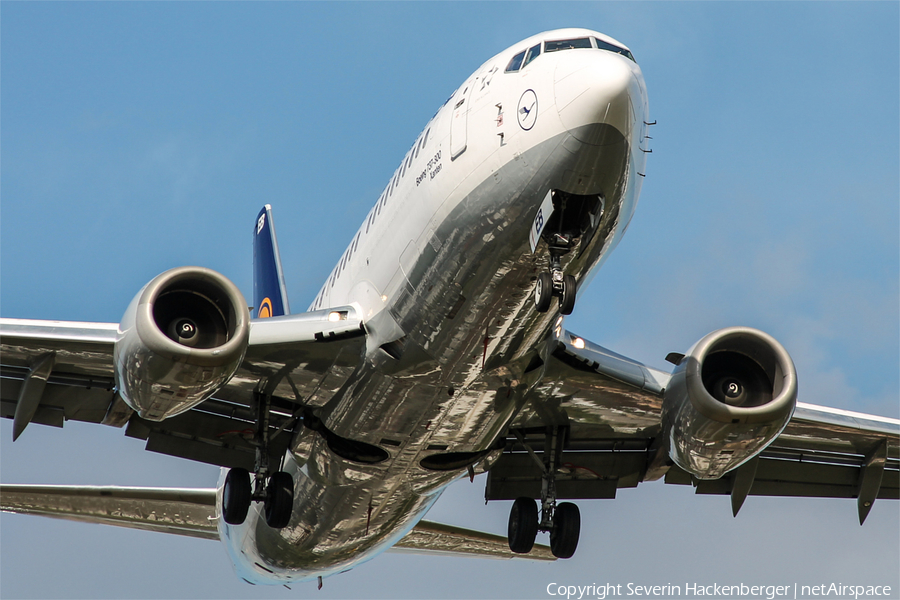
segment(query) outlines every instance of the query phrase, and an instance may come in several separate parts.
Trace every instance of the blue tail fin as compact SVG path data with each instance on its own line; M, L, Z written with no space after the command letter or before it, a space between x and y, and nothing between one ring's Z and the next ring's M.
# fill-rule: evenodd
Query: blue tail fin
M258 215L255 227L253 252L254 260L254 278L253 276L255 317L262 318L286 315L290 313L282 268L277 243L270 205L265 205Z

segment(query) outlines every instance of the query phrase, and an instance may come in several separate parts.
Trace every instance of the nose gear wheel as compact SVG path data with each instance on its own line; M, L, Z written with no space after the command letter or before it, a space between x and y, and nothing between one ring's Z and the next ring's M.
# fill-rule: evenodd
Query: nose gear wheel
M538 277L535 286L534 296L535 306L537 311L543 313L548 311L552 302L553 292L553 287L550 273L546 272L542 272Z
M563 282L562 291L559 300L559 307L561 315L568 315L572 313L574 309L576 298L576 290L577 292L575 276L565 274Z
M573 312L576 300L577 286L575 277L571 275L564 275L560 270L552 273L546 272L540 273L535 283L534 296L535 307L538 312L544 313L549 310L554 296L559 297L559 310L562 315L568 315Z

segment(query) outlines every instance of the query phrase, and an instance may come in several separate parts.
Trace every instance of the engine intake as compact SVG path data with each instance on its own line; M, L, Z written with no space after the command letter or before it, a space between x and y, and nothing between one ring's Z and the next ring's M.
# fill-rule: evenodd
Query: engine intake
M244 297L235 285L221 274L202 267L182 267L167 271L153 279L133 299L121 321L114 352L118 390L124 401L144 419L159 421L184 412L211 396L233 376L243 359L249 341L249 313Z
M742 327L734 327L713 332L701 339L678 364L666 391L663 408L663 421L670 458L681 468L700 479L716 479L757 455L781 433L793 413L797 397L797 374L789 354L774 338L758 330Z

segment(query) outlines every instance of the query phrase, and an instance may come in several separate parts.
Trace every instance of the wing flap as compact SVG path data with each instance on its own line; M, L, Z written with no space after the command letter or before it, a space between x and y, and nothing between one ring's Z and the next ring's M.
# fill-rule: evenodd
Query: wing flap
M761 455L757 471L748 495L759 496L822 497L827 498L858 498L861 472L859 467L803 462L793 462L771 458ZM734 475L730 474L718 480L701 481L693 480L689 474L673 466L666 475L665 482L669 484L695 485L697 494L730 495L733 489ZM900 495L900 471L885 469L876 497L880 499L898 499Z
M205 539L219 540L216 522L216 489L139 488L135 487L10 485L0 485L0 511L36 515L82 522L97 523Z

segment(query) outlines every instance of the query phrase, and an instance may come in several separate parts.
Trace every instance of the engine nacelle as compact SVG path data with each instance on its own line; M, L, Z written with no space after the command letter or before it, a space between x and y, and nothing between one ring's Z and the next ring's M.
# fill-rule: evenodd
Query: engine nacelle
M670 458L682 469L700 479L716 479L757 455L779 435L792 416L797 397L797 374L789 354L774 338L758 330L742 327L734 327L713 332L701 339L679 363L666 390L663 408L663 423Z
M114 351L115 375L119 393L125 402L144 419L159 421L186 411L211 396L233 376L243 359L249 340L249 311L242 293L232 282L217 272L202 267L181 267L164 272L152 280L136 295L122 318Z

